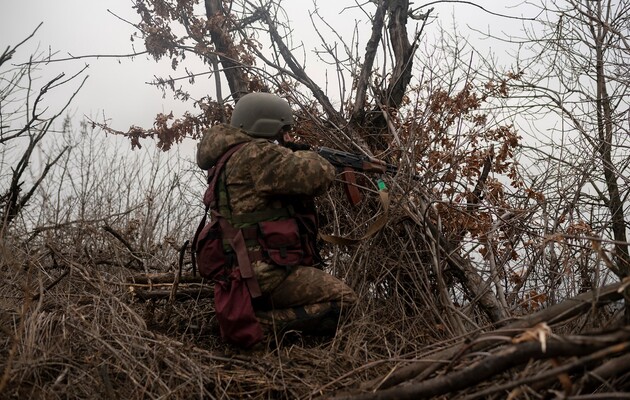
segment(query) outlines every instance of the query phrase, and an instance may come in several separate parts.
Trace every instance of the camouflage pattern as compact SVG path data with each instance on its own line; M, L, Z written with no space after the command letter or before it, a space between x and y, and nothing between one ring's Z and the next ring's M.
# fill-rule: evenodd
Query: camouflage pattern
M320 335L331 336L335 334L343 310L338 302L326 302L324 303L309 304L286 309L273 309L265 311L256 311L255 315L261 325L264 334L271 336L275 334L281 334L288 331L298 331L307 333L313 335Z
M285 268L279 268L278 266L261 261L256 261L252 263L252 268L257 279L261 291L264 295L268 295L281 283L286 279L290 272Z
M201 169L211 169L225 151L234 145L248 142L228 160L225 167L226 179L225 185L228 195L232 216L277 208L280 199L283 204L295 202L324 193L335 178L335 169L328 161L311 151L293 151L265 139L251 137L245 131L224 124L212 127L205 134L197 149L197 163ZM340 314L357 301L355 292L343 282L317 268L300 266L289 269L261 261L254 261L252 266L265 301L254 303L257 317L263 326L307 331L311 333L334 333Z
M258 308L255 315L265 330L270 331L274 330L279 331L293 330L306 331L312 334L320 334L325 335L334 334L340 316L357 302L357 297L354 291L343 282L329 274L317 268L301 266L293 269L281 283L269 294L266 305Z
M347 305L356 303L356 295L353 290L340 280L329 274L317 268L300 266L294 269L289 273L286 279L271 292L269 299L274 308L289 308L333 301L341 302Z
M314 196L324 193L335 178L335 169L328 161L311 151L293 151L264 139L253 138L244 131L227 125L218 125L209 129L198 146L197 155L197 163L201 169L210 169L227 149L238 143L249 142L231 157L225 168L227 179L226 185L233 215L263 210L273 207L280 196Z

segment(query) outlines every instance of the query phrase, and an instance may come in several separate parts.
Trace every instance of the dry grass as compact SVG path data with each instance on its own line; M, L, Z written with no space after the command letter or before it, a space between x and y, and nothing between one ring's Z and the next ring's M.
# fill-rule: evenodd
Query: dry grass
M5 376L0 393L7 398L235 398L307 398L336 391L385 374L393 361L415 353L439 337L448 337L447 331L434 328L436 313L429 311L431 298L423 286L428 281L422 269L416 269L412 256L401 252L409 238L392 240L397 249L393 253L382 247L384 234L355 248L324 248L330 259L330 271L350 282L364 300L350 315L334 338L314 338L293 333L269 339L266 348L252 352L239 350L221 343L213 317L213 303L209 298L171 302L165 300L138 302L129 294L127 278L142 273L175 271L178 254L175 248L164 248L160 254L134 254L100 225L87 223L77 227L60 227L32 240L27 248L18 241L11 243L7 240L2 262L2 318L4 330L0 358ZM416 277L402 288L395 285L402 273ZM372 212L368 203L358 215ZM103 262L110 253L109 263ZM338 214L350 211L338 209Z
M172 272L176 270L176 248L165 248L162 253L140 257L143 265L139 270L132 262L139 256L124 251L119 240L101 228L87 225L71 230L60 228L45 241L32 240L28 247L6 238L2 256L2 334L0 355L3 377L0 392L3 398L126 398L130 399L245 398L260 399L329 397L357 387L362 382L378 381L409 360L431 357L432 353L465 342L467 336L479 334L488 322L471 303L455 306L452 288L457 286L439 279L425 231L399 203L390 216L390 222L381 233L354 247L325 247L331 272L343 278L356 289L362 300L340 327L335 338L316 338L290 333L283 337L270 338L263 349L245 352L223 344L218 338L211 298L171 302L167 299L140 303L129 294L127 278L145 272ZM330 198L336 209L322 209L328 215L336 215L339 221L322 226L328 231L338 226L354 228L342 234L361 235L367 224L350 225L349 221L369 220L379 205L368 200L359 210L353 210L333 191ZM98 260L75 243L71 246L54 247L56 237L80 236L89 234L91 244L98 243L102 253ZM593 324L587 319L566 329L575 333ZM102 262L102 254L116 254L108 265ZM525 369L520 373L525 375L535 370ZM493 379L500 383L504 378L499 375ZM161 260L160 264L150 264L149 260ZM461 369L470 362L462 359ZM190 274L188 263L183 273Z
M241 351L222 344L217 337L212 315L212 302L208 300L180 302L133 303L126 293L123 276L108 275L107 279L96 269L68 260L69 275L37 300L23 302L24 297L31 298L50 278L32 276L31 290L17 291L3 299L3 325L6 329L2 345L3 369L8 378L2 391L4 398L189 398L193 397L226 398L300 398L346 386L357 380L375 376L361 372L343 377L374 357L366 350L348 342L349 337L370 337L373 342L376 324L349 324L342 327L339 336L332 340L305 338L296 335L270 340L266 349L253 352ZM24 285L27 272L16 270L4 270L4 287ZM370 348L381 345L375 342Z

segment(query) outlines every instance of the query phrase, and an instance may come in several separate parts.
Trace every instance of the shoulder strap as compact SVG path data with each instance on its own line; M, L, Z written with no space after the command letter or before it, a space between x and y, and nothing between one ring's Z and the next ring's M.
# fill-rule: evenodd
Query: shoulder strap
M209 208L214 204L216 197L216 185L219 178L228 160L233 154L248 142L244 142L235 145L228 149L219 159L216 164L208 173L208 187L204 196L204 203L206 206L206 213Z
M387 189L379 189L379 195L383 212L379 216L373 224L369 226L365 234L360 238L353 238L319 233L319 237L323 240L332 244L349 246L360 243L360 242L370 238L383 228L388 220L389 209L390 201Z
M237 257L237 263L240 268L241 277L245 282L252 298L260 297L262 293L254 274L242 230L234 227L214 209L213 213L218 219L225 238L228 240ZM234 145L222 155L215 166L209 171L208 178L209 184L204 197L204 203L206 207L203 219L197 229L193 243L193 253L195 253L199 235L205 225L207 217L208 211L215 203L217 188L217 184L219 177L222 173L226 163L232 155L247 143L247 142ZM193 265L193 272L196 268Z
M215 200L215 189L218 178L227 161L233 154L248 142L243 142L230 147L219 159L216 164L208 173L208 187L204 195L204 203L206 207L204 213L204 215L195 233L192 244L193 270L193 275L195 275L196 268L196 264L194 259L197 247L198 238L206 223L208 212Z

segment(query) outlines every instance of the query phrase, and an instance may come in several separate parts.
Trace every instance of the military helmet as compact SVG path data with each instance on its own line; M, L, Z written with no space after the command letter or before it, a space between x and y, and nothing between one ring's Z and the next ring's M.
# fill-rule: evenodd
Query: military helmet
M293 119L292 111L287 101L274 94L261 92L259 93L250 93L245 95L238 100L233 111L230 124L235 127L240 128L247 132L250 136L266 138L271 138L277 135L283 127L293 125Z

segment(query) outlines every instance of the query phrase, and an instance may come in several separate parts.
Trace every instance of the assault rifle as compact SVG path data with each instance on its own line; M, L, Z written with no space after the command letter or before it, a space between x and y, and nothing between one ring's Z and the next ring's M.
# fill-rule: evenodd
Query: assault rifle
M287 142L282 145L294 151L307 150L314 151L327 160L333 165L339 169L349 168L355 171L383 173L395 174L398 171L396 166L375 158L365 155L346 152L326 147L320 146L314 147L308 144L304 143Z
M369 173L376 173L380 175L388 173L395 174L398 169L395 165L389 164L384 161L365 155L350 153L326 147L316 147L314 148L307 144L303 144L288 142L283 144L294 151L301 150L309 150L314 151L319 155L327 160L341 172L341 177L344 182L344 187L347 197L354 206L360 202L362 197L357 186L355 172L358 171ZM386 223L388 219L389 203L389 198L387 188L383 181L379 176L377 183L379 196L382 206L382 211L377 218L367 229L364 235L360 238L350 238L324 234L320 232L319 236L324 240L334 244L350 245L358 243L376 234Z
M341 172L341 177L345 184L344 187L347 195L354 206L361 201L361 194L358 189L355 172L360 172L384 174L396 174L398 167L381 160L365 155L346 152L326 147L314 147L303 143L287 142L284 145L294 151L301 150L310 150L315 152L327 160ZM379 178L377 182L379 190L385 190L386 186L382 180Z
M397 172L397 167L375 158L365 155L350 153L326 147L319 147L315 150L318 154L327 160L333 165L338 168L343 169L349 168L355 171L370 172L394 174Z
M327 160L341 172L341 177L344 182L344 188L347 196L353 205L357 204L362 200L362 196L357 187L355 171L384 174L386 173L393 174L397 173L397 167L375 158L365 155L346 152L326 147L319 147L314 149L319 155ZM384 190L386 187L383 181L379 178L378 183L379 190Z

